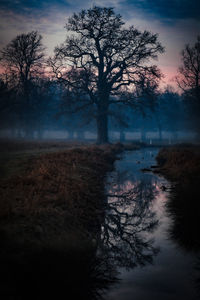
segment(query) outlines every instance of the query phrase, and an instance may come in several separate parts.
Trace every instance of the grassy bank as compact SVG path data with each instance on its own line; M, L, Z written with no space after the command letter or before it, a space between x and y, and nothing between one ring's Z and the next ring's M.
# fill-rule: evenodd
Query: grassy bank
M0 203L0 257L1 273L0 295L2 299L49 299L52 295L56 297L65 293L74 293L74 299L79 298L83 295L88 299L98 299L99 290L107 288L114 280L112 266L96 257L96 243L104 213L103 205L105 200L104 185L107 173L113 169L113 165L119 153L125 148L119 144L115 145L101 146L61 143L35 143L1 144L1 169L0 192L1 196Z
M173 222L170 229L170 235L180 246L189 251L194 251L199 253L200 249L199 227L200 225L200 189L199 185L200 181L200 147L198 146L186 145L188 146L174 146L166 149L166 148L161 149L157 157L157 161L159 166L159 172L164 175L167 179L171 181L171 190L169 194L169 198L167 204L166 203L167 210Z
M159 166L159 170L166 176L170 179L174 181L191 180L198 178L200 178L200 146L191 146L193 145L183 146L179 145L175 146L166 148L162 148L159 152L156 158Z
M68 145L68 149L56 151L45 153L37 153L32 146L31 153L25 155L23 152L11 155L9 152L9 162L5 171L7 176L3 176L0 182L1 201L0 202L1 232L5 229L8 236L14 232L15 239L31 239L38 234L43 238L46 236L57 235L58 229L60 233L66 228L76 225L77 229L80 224L86 228L95 223L96 219L95 211L104 200L104 180L107 172L111 170L117 154L122 151L122 147L118 145L101 147L89 146L78 147L77 145Z

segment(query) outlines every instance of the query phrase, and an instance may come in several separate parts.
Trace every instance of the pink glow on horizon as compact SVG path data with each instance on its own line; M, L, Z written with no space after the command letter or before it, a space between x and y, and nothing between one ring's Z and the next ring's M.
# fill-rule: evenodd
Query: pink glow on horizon
M161 67L160 67L162 74L163 72L164 78L162 78L160 85L162 87L166 87L168 85L172 86L176 91L178 89L177 85L175 81L175 77L177 74L177 67L175 66L163 66Z
M178 91L178 88L176 83L174 79L177 74L177 68L175 67L167 66L163 66L165 67L160 67L161 71L164 76L165 77L161 79L160 84L160 88L163 89L167 87L169 85L173 87L175 91ZM4 73L5 73L5 67L4 69L1 65L0 68L0 75Z

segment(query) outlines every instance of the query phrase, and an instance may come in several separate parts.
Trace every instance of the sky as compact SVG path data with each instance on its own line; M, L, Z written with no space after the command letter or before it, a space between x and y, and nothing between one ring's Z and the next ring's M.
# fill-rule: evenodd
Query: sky
M64 27L69 16L76 12L93 7L94 5L104 7L113 7L116 13L120 13L127 26L133 25L140 30L148 30L159 35L159 39L165 48L165 53L160 55L156 63L160 68L162 72L165 76L162 82L163 87L169 84L175 87L175 83L173 80L181 63L180 56L181 51L187 43L193 45L200 32L200 1L196 0L102 0L51 0L47 1L43 0L0 0L0 49L7 45L16 35L36 30L43 36L43 42L46 47L47 56L52 55L55 47L65 41L67 31Z

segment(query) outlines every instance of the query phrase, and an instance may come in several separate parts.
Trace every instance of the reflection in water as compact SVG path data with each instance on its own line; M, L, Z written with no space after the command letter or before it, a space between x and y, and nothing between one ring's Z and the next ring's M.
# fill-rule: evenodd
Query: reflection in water
M113 183L109 190L108 199L106 209L105 219L102 225L101 239L100 248L109 255L112 259L114 264L118 267L134 268L138 265L144 265L147 263L151 263L153 256L158 253L158 249L153 246L153 241L147 238L147 233L153 231L156 227L158 223L156 219L155 214L151 211L150 206L151 202L155 196L156 192L156 188L151 181L147 182L141 181L132 181L126 178L125 173L120 173L118 172Z
M145 181L137 180L127 172L116 172L114 177L108 188L108 197L104 204L95 212L99 226L94 226L90 233L82 233L76 237L76 228L73 237L73 241L72 245L63 241L47 245L46 248L33 247L21 249L27 245L11 245L12 249L10 253L5 254L0 258L1 268L1 281L2 287L0 292L4 299L68 299L70 294L72 299L83 299L92 300L101 299L109 287L118 281L118 267L123 267L129 269L133 268L139 265L145 265L152 262L154 256L158 253L158 249L153 246L153 241L148 237L148 233L153 231L156 227L158 223L155 215L151 209L151 204L156 194L156 186L150 179ZM86 234L89 238L81 240ZM101 220L98 215L102 216Z
M167 205L167 210L170 216L173 221L170 230L170 237L177 242L180 246L189 251L200 251L200 240L199 236L200 220L200 195L199 182L192 181L194 182L184 182L184 184L177 184L172 188Z
M113 267L108 261L104 261L101 257L96 257L94 250L95 249L89 248L83 250L79 249L71 251L55 250L49 249L29 254L23 257L23 262L21 259L17 260L13 257L9 262L5 260L1 262L1 282L2 286L1 291L1 299L69 299L69 295L73 299L99 299L102 291L107 288L116 281L115 271Z
M143 173L139 172L139 168L145 170L156 163L152 160L152 153L155 154L151 149L145 149L142 151L137 151L132 155L126 157L123 164L118 164L122 173L114 181L113 188L108 191L110 197L107 202L111 212L107 215L115 213L115 202L117 202L117 210L123 213L129 211L130 215L137 211L136 219L130 217L133 228L133 240L139 236L144 244L149 242L153 249L158 245L160 249L159 254L155 256L156 251L150 251L150 256L154 263L153 265L148 265L144 268L137 267L132 270L127 271L120 267L122 282L111 289L107 296L106 300L132 300L130 299L150 300L156 298L166 300L188 299L193 300L199 299L194 288L194 280L196 279L195 285L199 286L199 278L198 273L200 269L200 258L195 266L196 272L196 278L194 273L194 255L181 250L182 248L199 253L199 224L200 216L199 201L195 200L192 208L193 199L195 199L196 190L183 189L184 185L175 190L166 188L168 184L165 180L151 173ZM132 257L130 256L131 267L140 265L140 261L137 258L137 247ZM144 256L142 254L147 252L149 247L143 249L138 242L139 258ZM120 249L121 243L112 238L114 245ZM111 227L111 237L113 228L118 228L115 221ZM151 229L151 223L153 232L148 231L148 220ZM150 242L149 237L154 237L155 243ZM126 264L120 264L120 259L118 266L124 267ZM112 219L107 223L112 224ZM182 247L177 247L177 242ZM120 200L123 204L121 209ZM143 216L140 221L139 215ZM159 219L159 226L156 225ZM198 190L198 200L200 195ZM132 241L130 236L128 240ZM143 262L149 262L144 259ZM155 216L152 211L156 212ZM138 169L138 161L140 166ZM114 203L114 211L112 208Z
M200 194L199 183L198 179L192 178L192 180L184 180L184 182L176 184L172 187L166 207L167 207L167 211L172 221L169 230L169 235L171 239L175 241L178 245L186 251L193 254L196 258L195 269L195 283L200 295L200 237L199 233L200 223Z

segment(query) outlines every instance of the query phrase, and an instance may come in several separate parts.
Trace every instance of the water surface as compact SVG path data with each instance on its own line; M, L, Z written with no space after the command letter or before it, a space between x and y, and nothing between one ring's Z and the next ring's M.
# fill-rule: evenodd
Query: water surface
M174 216L172 217L167 208L167 203L170 196L170 183L163 178L151 172L140 170L156 164L155 159L158 149L152 148L144 148L144 149L126 153L121 160L116 162L116 170L112 173L108 179L107 191L108 195L108 202L104 224L102 225L101 234L102 247L107 249L107 256L116 270L119 281L112 285L103 298L107 300L129 300L133 299L140 300L150 300L155 298L164 300L187 299L195 300L200 298L198 292L198 282L200 275L198 269L198 251L188 251L172 238L172 234L174 223Z

